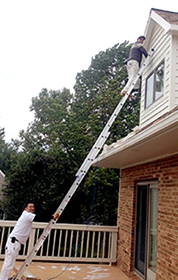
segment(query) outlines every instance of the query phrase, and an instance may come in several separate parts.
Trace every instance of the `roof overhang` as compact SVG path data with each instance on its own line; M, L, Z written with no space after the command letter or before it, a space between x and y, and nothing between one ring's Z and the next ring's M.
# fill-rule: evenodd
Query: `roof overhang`
M176 24L171 24L164 19L157 13L153 10L155 9L151 9L149 18L147 23L146 28L144 33L146 38L145 44L145 48L147 48L149 44L152 34L152 32L157 23L158 24L164 29L165 35L168 34L173 35L177 35L178 37L178 25Z
M119 141L109 146L108 147L107 151L102 153L98 158L94 165L97 163L98 167L115 168L121 169L132 166L155 160L172 155L178 153L178 111L172 112L172 114L144 129L129 138L126 137L126 141Z
M178 25L172 24L171 23L169 27L166 31L166 34L177 35L178 37Z

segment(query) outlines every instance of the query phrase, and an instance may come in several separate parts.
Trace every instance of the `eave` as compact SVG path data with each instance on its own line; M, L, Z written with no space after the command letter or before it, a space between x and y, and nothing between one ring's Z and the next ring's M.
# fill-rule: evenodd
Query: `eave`
M166 34L173 35L177 35L178 37L178 24L172 24L167 21L163 18L153 9L151 9L150 14L146 27L144 34L146 38L145 44L145 48L147 48L151 39L152 33L155 26L156 24L160 25L164 30L166 36Z
M166 34L174 35L178 36L178 25L172 24L171 23L169 27L166 31Z
M102 153L98 158L97 163L98 167L115 168L122 169L128 167L137 165L166 157L178 153L178 109L176 111L164 118L155 123L131 137L120 143L119 141L109 146L108 147L107 152ZM96 166L96 160L94 164Z

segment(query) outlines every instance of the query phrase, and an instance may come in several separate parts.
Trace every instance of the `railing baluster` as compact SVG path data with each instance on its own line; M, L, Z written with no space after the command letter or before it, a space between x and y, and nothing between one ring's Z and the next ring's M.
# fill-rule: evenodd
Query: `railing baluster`
M98 240L97 253L97 258L99 258L100 254L100 242L101 232L99 232L98 235Z
M60 231L59 242L58 254L58 258L60 255L61 247L62 233L62 228Z
M50 233L47 240L46 240L38 253L35 258L35 260L41 260L64 261L68 260L70 261L73 256L73 261L88 262L101 262L99 263L116 262L117 242L118 227L97 226L89 225L91 226L84 225L62 224L55 224L54 228ZM18 256L17 260L24 260L27 256L29 247L33 246L34 244L41 234L41 231L46 227L46 223L38 223L34 222L31 235L27 244L24 246L22 254ZM0 221L1 232L0 249L0 258L3 259L4 257L4 248L6 241L7 237L11 230L14 226L16 222L14 221Z
M93 232L92 243L92 247L91 258L95 257L94 256L94 252L95 242L95 231Z
M54 229L54 235L53 242L52 253L52 257L54 257L54 252L56 241L56 235L57 231L58 230Z
M5 229L4 226L2 230L1 241L1 246L0 244L1 248L0 253L2 253L2 249L4 237L4 233Z
M47 238L47 243L46 256L50 255L49 254L50 241L51 235L51 230Z
M66 257L66 252L67 244L68 230L66 230L65 239L64 250L63 257Z
M80 247L81 247L80 255L80 259L81 257L82 259L83 251L84 237L84 231L82 231L82 237L81 238L82 242Z
M73 230L71 231L70 242L70 246L69 253L69 257L71 257L72 248L73 244Z
M112 234L113 233L109 232L108 245L108 258L112 257L111 256L111 246Z
M106 236L106 232L104 232L103 241L102 254L102 258L104 258L105 254L105 248Z
M90 236L90 232L88 230L87 235L87 240L86 253L85 258L89 257L88 256L89 244Z
M79 230L77 230L76 240L75 251L75 257L77 257L78 241L79 239Z

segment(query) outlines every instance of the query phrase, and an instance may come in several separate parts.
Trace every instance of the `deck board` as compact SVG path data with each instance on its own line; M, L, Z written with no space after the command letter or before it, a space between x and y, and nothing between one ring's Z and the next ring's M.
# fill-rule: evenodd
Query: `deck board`
M66 279L75 280L91 280L95 279L114 280L129 280L129 279L117 266L113 266L100 264L91 264L71 263L68 267L68 263L50 262L33 262L29 265L28 270L28 272L34 276L38 280L47 280L51 278L56 277L57 280L68 280ZM23 262L22 262L17 261L15 267L20 267L21 266ZM3 262L1 260L0 265L1 268ZM14 272L10 275L12 276ZM34 278L30 278L31 280ZM60 275L57 277L55 276Z

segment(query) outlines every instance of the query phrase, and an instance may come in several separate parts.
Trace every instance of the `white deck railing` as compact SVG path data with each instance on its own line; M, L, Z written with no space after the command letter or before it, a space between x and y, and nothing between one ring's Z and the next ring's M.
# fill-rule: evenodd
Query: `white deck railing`
M56 261L70 261L73 257L73 261L82 262L99 262L112 263L116 262L117 244L118 228L113 226L95 226L91 225L87 227L87 225L65 224L61 224L57 223L51 231L49 235L35 257L35 260ZM34 222L33 225L31 234L26 244L22 246L18 258L16 258L20 260L25 259L40 236L43 230L47 224ZM0 220L0 258L3 259L5 251L5 244L8 236L14 226L16 222L14 221L4 221Z

